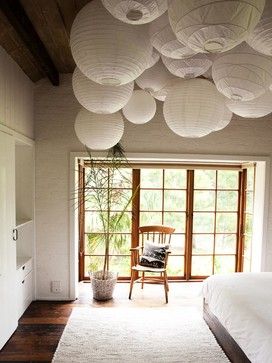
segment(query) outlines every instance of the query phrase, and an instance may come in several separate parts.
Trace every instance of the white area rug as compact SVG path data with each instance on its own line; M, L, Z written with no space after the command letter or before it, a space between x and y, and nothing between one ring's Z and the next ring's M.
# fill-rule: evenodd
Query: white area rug
M192 307L168 308L105 308L75 307L62 336L53 360L54 363L65 362L92 363L101 362L150 363L155 362L168 363L172 362L185 363L224 363L229 362L202 318L199 311Z

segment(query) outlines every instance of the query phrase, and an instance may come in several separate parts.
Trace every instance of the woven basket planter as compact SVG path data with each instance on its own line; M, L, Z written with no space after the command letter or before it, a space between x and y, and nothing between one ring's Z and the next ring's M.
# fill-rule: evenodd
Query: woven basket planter
M96 300L103 301L107 300L112 299L113 295L114 288L116 284L117 280L117 273L111 272L106 272L105 275L105 279L103 279L103 271L97 271L95 272L90 274L91 281L93 293L93 298Z

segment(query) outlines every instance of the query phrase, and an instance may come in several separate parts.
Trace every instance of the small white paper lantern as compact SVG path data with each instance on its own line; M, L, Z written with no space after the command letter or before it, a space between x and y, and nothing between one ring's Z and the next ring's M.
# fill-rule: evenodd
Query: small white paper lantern
M182 43L178 41L170 25L167 12L163 14L163 15L151 23L149 25L149 29L150 39L153 46L155 48L159 51L158 52L170 58L179 59L186 58L196 53L191 49L186 46Z
M99 0L93 0L84 7L77 15L72 26L70 40L71 49L74 60L80 70L89 78L94 81L103 85L108 85L119 86L130 82L137 78L147 67L150 61L152 51L152 47L147 32L147 26L133 27L114 18L103 6Z
M214 131L218 131L224 129L230 122L232 118L233 114L225 105L223 116L222 117L217 124L214 130Z
M207 80L196 78L198 79L182 80L171 87L166 97L163 107L163 112L166 123L173 132L182 137L195 138L202 137L216 130L218 123L224 116L226 106L224 97L219 93L213 83Z
M212 68L212 76L218 90L223 94L230 99L244 101L248 101L258 97L265 93L268 90L272 83L272 58L256 52L245 43L243 43L229 52L223 53L214 61Z
M271 56L272 54L272 0L266 0L266 3L264 11L260 21L258 23L254 30L249 35L247 42L252 48L261 53Z
M263 95L253 100L249 101L242 102L230 100L227 100L226 104L229 109L230 110L237 115L247 118L256 118L263 117L271 113L272 111L272 93L269 91Z
M152 21L164 13L167 9L167 0L101 0L106 9L116 18L126 23L133 24L143 24L148 23Z
M178 39L196 52L223 52L231 49L245 40L251 31L252 31L259 21L265 5L265 0L237 0L233 1L223 0L201 0L197 1L187 0L171 0L168 7L169 19L173 30Z
M160 55L158 51L154 48L153 48L149 63L148 62L147 69L148 69L154 66L160 59Z
M132 96L127 104L123 109L123 113L127 120L135 124L142 124L146 123L151 120L154 116L156 112L156 103L152 96L148 92L141 90L135 90Z
M180 82L180 78L175 77L174 79L169 81L159 90L154 92L150 92L153 97L158 100L164 102L168 93L171 88L172 87L173 87L175 83Z
M120 112L104 115L92 113L85 109L81 109L76 118L75 124L74 126L76 134L81 143L94 150L105 150L110 148L117 144L120 140L123 134L124 130L124 123L122 115Z
M158 91L164 87L168 82L177 78L173 76L165 67L161 60L158 62L152 67L148 69L141 75L137 78L135 82L140 88L149 92L154 92Z
M95 113L104 114L114 113L123 108L128 101L132 94L134 86L134 82L129 83L118 87L114 86L104 86L97 83L89 79L76 67L72 79L72 83L75 96L80 104L88 110Z
M187 78L185 79L191 78L195 78L201 75L207 71L212 65L212 61L204 54L197 54L189 58L183 59L173 59L163 56L162 55L162 60L167 69L174 75L178 77Z

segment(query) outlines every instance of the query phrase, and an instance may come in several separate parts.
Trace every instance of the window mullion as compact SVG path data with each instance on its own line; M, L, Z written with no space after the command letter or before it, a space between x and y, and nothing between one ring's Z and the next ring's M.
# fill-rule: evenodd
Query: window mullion
M194 183L194 170L187 170L187 174L186 207L186 226L185 249L185 279L188 280L191 278L191 274L192 252L192 245L193 223L193 205Z

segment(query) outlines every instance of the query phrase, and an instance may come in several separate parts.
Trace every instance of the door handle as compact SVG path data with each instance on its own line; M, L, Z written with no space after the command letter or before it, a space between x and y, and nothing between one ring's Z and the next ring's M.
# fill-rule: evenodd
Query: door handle
M15 227L15 229L13 229L13 240L16 241L18 240L18 231Z

